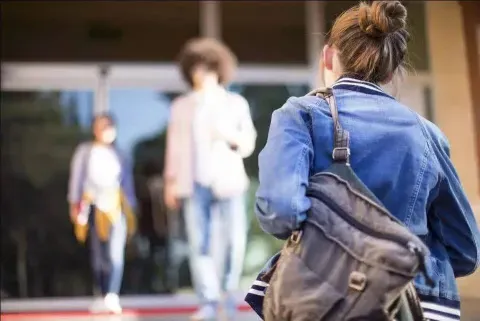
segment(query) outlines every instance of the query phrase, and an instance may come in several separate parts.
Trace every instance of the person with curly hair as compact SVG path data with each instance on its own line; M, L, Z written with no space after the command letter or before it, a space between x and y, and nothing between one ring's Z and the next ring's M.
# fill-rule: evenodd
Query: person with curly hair
M183 207L188 240L190 249L190 268L195 289L201 301L201 308L192 316L193 320L216 320L222 291L226 298L224 307L228 317L232 319L236 311L232 293L238 286L241 275L246 244L247 224L244 195L248 187L248 180L242 160L252 154L255 147L256 133L250 114L249 106L246 100L240 95L228 91L224 88L232 79L237 63L236 57L225 45L213 39L201 38L187 42L179 55L179 66L184 79L191 86L191 91L174 100L171 107L171 117L167 134L167 145L164 175L164 201L169 209L174 210ZM213 205L219 208L222 226L222 243L226 243L225 254L226 269L221 277L217 273L214 259L211 253L212 233L211 228L212 216L211 209Z

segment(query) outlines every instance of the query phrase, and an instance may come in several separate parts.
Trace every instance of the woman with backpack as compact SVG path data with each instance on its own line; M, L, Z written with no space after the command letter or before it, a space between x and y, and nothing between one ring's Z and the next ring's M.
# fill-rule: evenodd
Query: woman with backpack
M313 95L291 98L279 109L273 113L267 142L259 157L259 173L260 185L257 192L256 213L263 231L292 243L297 241L291 237L293 231L299 231L312 214L312 198L307 196L312 175L324 171L332 164L332 147L342 142L337 139L337 127L333 126L332 117L337 119L350 136L345 147L334 150L333 157L341 156L383 207L428 247L429 255L425 256L425 269L430 271L431 282L423 275L416 275L414 283L426 319L440 321L460 320L460 297L455 278L467 276L476 270L480 262L480 233L472 210L450 158L450 147L447 139L438 127L399 102L380 87L388 83L398 74L403 72L406 61L409 34L406 28L407 10L399 1L374 1L370 4L363 3L346 11L336 19L322 52L322 66L325 84L335 99L338 115L334 115L328 101ZM268 283L258 278L250 293L263 297L268 295ZM306 316L295 318L295 312L281 320L342 320L337 317ZM359 292L370 285L363 282L361 272L359 279L349 280ZM283 298L272 292L270 305ZM316 243L317 251L322 254L322 243ZM306 293L301 300L308 300Z

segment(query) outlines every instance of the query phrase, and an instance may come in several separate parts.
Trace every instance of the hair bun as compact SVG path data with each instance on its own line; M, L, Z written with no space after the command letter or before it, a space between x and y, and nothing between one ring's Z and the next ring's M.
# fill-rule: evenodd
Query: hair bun
M405 28L407 15L407 10L400 1L373 1L373 4L361 3L359 7L359 23L361 30L371 37L377 38L386 36L389 34Z

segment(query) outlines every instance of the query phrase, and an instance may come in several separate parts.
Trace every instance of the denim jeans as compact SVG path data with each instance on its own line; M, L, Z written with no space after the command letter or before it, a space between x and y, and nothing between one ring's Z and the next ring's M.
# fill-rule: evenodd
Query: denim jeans
M190 269L195 290L203 303L215 303L219 301L222 291L229 293L237 289L241 277L246 246L247 228L247 221L243 194L232 198L217 200L209 188L196 184L193 195L185 200L184 205L185 222L190 254ZM212 208L215 204L219 208L221 225L220 242L224 243L225 267L222 277L218 275L216 262L212 254Z
M95 282L101 291L103 296L109 293L119 294L122 281L124 265L124 257L127 234L127 227L126 220L124 215L116 222L111 226L110 235L107 241L100 240L95 228L95 224L94 215L90 215L90 226L89 230L91 258L91 263Z

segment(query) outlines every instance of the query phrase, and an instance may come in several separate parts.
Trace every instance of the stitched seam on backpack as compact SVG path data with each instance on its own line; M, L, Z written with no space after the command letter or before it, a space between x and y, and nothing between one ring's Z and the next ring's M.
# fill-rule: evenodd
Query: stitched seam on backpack
M308 221L306 222L310 224L321 230L325 237L331 241L337 244L347 253L355 259L361 262L366 265L383 269L383 270L401 275L407 278L413 279L417 274L401 271L396 269L377 262L368 261L364 258L359 256L355 253L351 251L349 247L344 244L337 239L329 235L321 225L315 222ZM404 282L407 283L409 282Z

